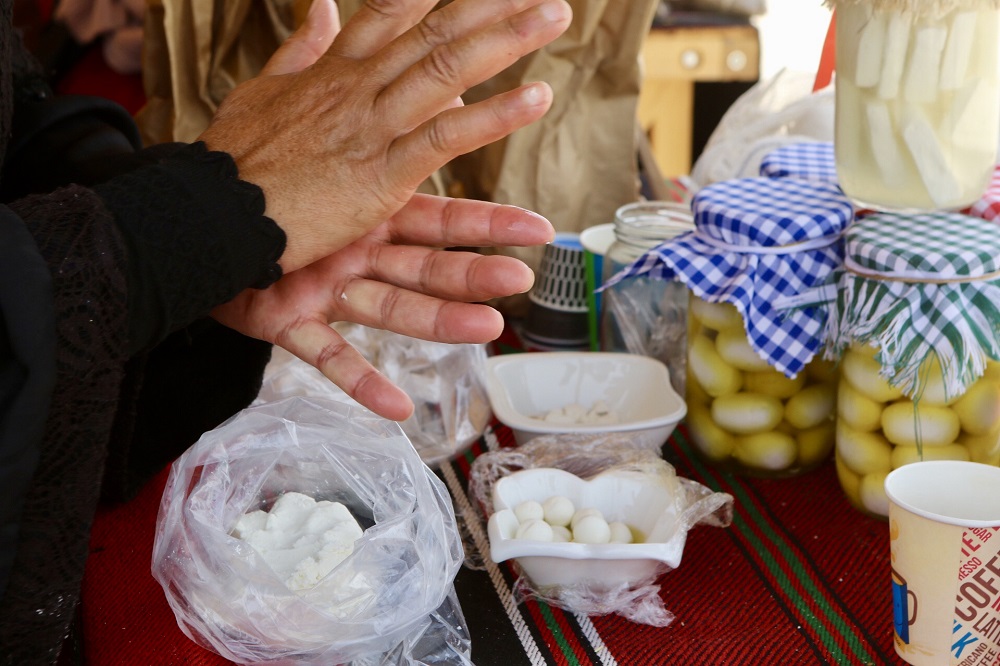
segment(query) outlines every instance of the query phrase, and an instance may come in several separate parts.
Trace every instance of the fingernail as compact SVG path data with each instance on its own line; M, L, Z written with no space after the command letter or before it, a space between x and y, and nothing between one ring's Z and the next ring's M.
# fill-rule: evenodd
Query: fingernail
M544 18L552 22L560 22L567 16L567 5L560 0L553 0L542 4L539 8Z

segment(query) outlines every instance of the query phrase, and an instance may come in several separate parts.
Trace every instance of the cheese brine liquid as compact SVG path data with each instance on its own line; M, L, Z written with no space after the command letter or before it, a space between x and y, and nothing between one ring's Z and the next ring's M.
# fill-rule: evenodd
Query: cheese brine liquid
M954 8L936 16L909 12L907 2L837 3L836 10L837 57L835 147L838 181L844 192L860 207L887 210L959 210L976 202L985 192L997 161L998 134L1000 130L1000 78L998 74L1000 13L987 2L975 3L959 0Z

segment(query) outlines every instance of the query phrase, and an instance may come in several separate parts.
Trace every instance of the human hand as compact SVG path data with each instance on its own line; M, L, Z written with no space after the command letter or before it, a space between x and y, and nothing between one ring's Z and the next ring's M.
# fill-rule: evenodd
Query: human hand
M400 210L426 178L453 158L501 138L541 117L551 105L551 91L545 83L533 83L465 107L459 95L559 36L568 27L572 12L565 0L457 0L428 15L436 0L369 0L339 32L333 0L314 0L307 22L271 58L261 75L238 86L227 96L211 124L200 137L210 149L232 154L242 178L264 189L266 212L288 234L287 248L278 262L288 274L353 242Z
M504 322L497 310L477 302L528 291L533 283L533 273L525 264L511 257L435 249L448 246L535 245L551 241L555 233L546 219L523 209L474 200L451 199L418 194L391 219L340 251L284 276L266 290L249 289L211 313L218 321L247 335L277 344L314 366L362 405L389 419L404 420L412 413L413 403L405 393L377 371L329 325L334 321L349 321L418 338L451 343L485 343L499 336Z

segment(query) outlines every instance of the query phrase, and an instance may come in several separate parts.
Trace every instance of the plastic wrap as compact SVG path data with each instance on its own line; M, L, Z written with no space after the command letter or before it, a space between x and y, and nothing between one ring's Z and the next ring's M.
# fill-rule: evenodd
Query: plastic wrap
M414 402L414 414L400 425L426 464L434 466L462 452L482 435L492 416L484 381L485 345L437 343L356 325L338 324L336 328L370 363L407 393ZM256 405L295 395L322 397L353 404L353 400L314 368L280 348L275 348Z
M184 633L199 644L235 662L245 664L441 664L471 666L468 632L452 583L464 556L450 497L441 481L424 465L397 424L355 407L323 399L295 397L248 408L202 438L174 463L160 504L151 571L162 587ZM230 535L238 519L250 510L268 510L283 493L293 491L344 504L364 530L351 554L313 587L293 593L250 544Z
M582 436L561 434L540 436L517 448L505 448L483 454L475 460L470 472L469 493L487 521L494 512L493 497L495 484L506 476L521 470L543 468L561 469L584 479L611 472L651 477L654 482L666 484L674 489L674 510L678 517L678 528L673 538L683 542L688 532L697 525L727 527L732 521L733 499L729 494L714 492L697 482L676 476L675 469L654 451L634 445L626 435L616 434ZM542 588L532 582L515 563L519 575L514 587L517 601L536 598L571 612L593 615L618 614L634 622L656 626L668 626L675 618L661 600L658 578L672 569L661 562L650 574L630 582L610 587L599 582L583 580L575 583ZM468 561L468 567L482 566L478 562Z

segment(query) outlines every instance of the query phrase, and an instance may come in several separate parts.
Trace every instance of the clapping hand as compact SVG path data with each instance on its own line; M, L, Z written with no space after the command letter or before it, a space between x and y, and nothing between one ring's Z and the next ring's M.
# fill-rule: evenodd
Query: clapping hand
M438 249L445 246L532 245L550 241L555 233L547 220L522 209L485 202L417 195L387 222L336 253L290 273L266 290L246 290L231 302L217 308L212 314L217 320L248 335L273 342L313 365L361 404L389 419L403 420L413 412L410 397L379 373L328 324L335 321L350 321L419 338L447 342L484 343L499 336L504 322L496 310L477 301L524 292L532 286L533 274L527 266L514 258Z
M262 187L266 200L266 214L285 230L289 243L279 262L287 274L347 245L396 214L431 174L457 156L497 140L541 117L551 105L551 89L544 83L533 83L465 107L459 96L560 35L570 25L571 11L565 0L456 0L428 14L437 0L370 0L340 29L332 0L315 0L305 23L275 54L259 76L240 84L229 94L201 138L210 149L228 152L235 159L241 178Z

